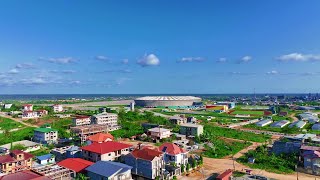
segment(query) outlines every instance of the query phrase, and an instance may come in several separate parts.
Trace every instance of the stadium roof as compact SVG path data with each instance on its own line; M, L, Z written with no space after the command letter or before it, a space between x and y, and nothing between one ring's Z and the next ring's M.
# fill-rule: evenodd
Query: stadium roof
M145 96L147 97L142 97L135 99L138 100L149 100L166 101L184 101L197 100L201 100L201 98L192 96Z

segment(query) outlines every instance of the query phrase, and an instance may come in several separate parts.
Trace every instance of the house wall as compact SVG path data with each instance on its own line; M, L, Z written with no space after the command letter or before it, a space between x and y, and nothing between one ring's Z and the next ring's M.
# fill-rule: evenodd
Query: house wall
M57 142L58 138L58 132L56 131L52 131L48 133L41 132L37 131L35 131L34 134L34 140L38 142L45 143L50 143Z
M112 161L116 160L120 156L129 154L129 149L128 148L120 150L120 154L119 151L113 152L108 153L100 155L101 154L94 153L87 151L83 150L83 152L82 154L84 159L94 162L100 161Z
M165 154L164 156L164 160L166 163L170 163L172 162L176 164L176 165L180 167L183 163L185 166L188 162L187 154L183 153L175 155L173 155Z

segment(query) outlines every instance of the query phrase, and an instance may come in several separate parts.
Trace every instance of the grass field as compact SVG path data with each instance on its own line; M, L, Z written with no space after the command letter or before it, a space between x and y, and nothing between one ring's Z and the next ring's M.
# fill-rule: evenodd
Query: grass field
M235 114L244 115L264 115L264 111L250 111L240 110L236 110L234 111L230 114L237 115Z
M25 126L24 125L18 122L13 121L13 120L8 118L0 117L0 130L9 130L17 128L21 128Z

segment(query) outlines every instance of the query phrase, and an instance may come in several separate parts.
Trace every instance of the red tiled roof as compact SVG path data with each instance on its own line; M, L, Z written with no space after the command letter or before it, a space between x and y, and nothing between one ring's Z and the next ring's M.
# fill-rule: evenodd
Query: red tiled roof
M105 154L107 153L116 151L127 148L132 147L132 145L130 145L118 142L110 141L106 141L108 142L98 143L94 143L90 145L82 147L81 148L81 149L92 152L100 154Z
M89 118L91 116L81 115L75 115L74 118L78 119L82 119Z
M14 173L10 174L0 177L0 180L47 180L51 178L46 177L32 171L28 170L23 170L25 171L21 171Z
M229 169L227 170L221 174L217 177L215 178L218 179L224 179L226 177L230 177L232 175L232 171L233 170Z
M9 154L7 155L0 156L0 163L11 162L13 162L17 160L10 154ZM24 154L24 159L29 159L35 157L32 154L24 152L20 150L14 150L10 152L15 155L20 154Z
M151 161L156 157L158 157L162 155L163 153L159 151L156 149L152 149L149 147L145 147L141 149L136 149L130 153L136 158L138 158Z
M186 151L175 144L173 143L166 143L162 144L159 148L159 150L163 152L167 152L166 153L171 155L175 155L183 153L187 152ZM164 151L164 149L166 146L166 150Z
M109 133L97 133L99 134L92 135L88 137L88 140L95 142L97 142L102 143L100 142L105 142L108 138L113 140L115 138Z
M68 169L72 170L76 172L80 172L89 166L90 166L95 163L92 163L94 162L89 161L79 158L69 158L67 159L66 159L58 163L56 163L60 166L62 166Z

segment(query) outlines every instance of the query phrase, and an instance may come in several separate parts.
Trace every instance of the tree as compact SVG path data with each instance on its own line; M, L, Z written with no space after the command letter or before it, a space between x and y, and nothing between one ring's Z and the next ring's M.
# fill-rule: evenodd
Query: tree
M14 150L25 150L26 148L24 145L20 144L17 144L13 145L11 149Z
M175 176L173 176L173 180L177 180L177 177Z
M188 172L190 170L190 166L189 162L186 166L186 171Z
M185 165L183 163L181 166L181 173L184 173L185 169Z
M200 154L199 164L202 165L203 165L203 158Z
M10 150L12 150L13 146L12 142L13 144L12 140L13 142L12 137L12 133L9 131L11 130L5 129L4 134L7 138L8 136L8 140L9 139L11 144L10 145Z
M197 161L194 159L192 162L192 168L196 168L197 166Z
M78 180L84 180L88 179L84 174L80 173L78 173L75 179Z

